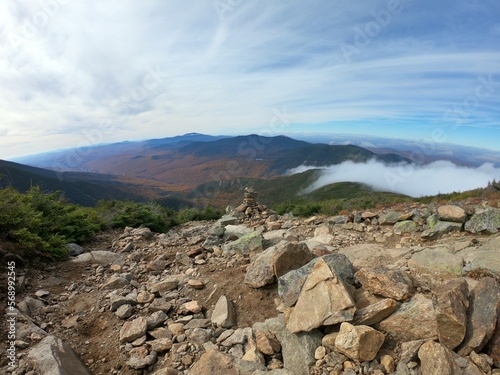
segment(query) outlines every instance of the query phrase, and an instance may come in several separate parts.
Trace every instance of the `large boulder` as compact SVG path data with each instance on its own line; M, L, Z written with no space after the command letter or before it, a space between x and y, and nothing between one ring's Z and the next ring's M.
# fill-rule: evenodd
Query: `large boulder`
M468 322L466 334L464 341L459 347L458 354L463 355L469 355L473 350L477 352L481 351L487 343L493 336L497 321L497 317L500 312L500 289L495 279L490 277L487 277L480 280L476 287L471 291L470 296L468 314Z
M379 324L380 330L387 333L396 340L401 341L410 341L424 339L438 339L437 323L432 300L421 294L417 294L409 301L401 304L398 310Z
M286 241L281 241L278 245L270 247L256 257L247 269L244 282L254 288L258 288L273 283L276 279L290 271L301 267L309 262L313 257L308 248L304 243L293 243Z
M263 238L261 232L257 231L253 231L232 242L227 243L222 246L223 255L228 256L236 254L249 255L252 253L263 250Z
M408 265L410 269L416 272L449 279L449 278L460 277L462 273L463 265L463 260L462 256L453 253L445 247L439 247L435 248L427 248L414 254L408 262Z
M465 269L468 271L479 269L486 269L500 276L500 235L496 235L489 238L483 245L476 249L465 250L466 254L464 255L464 259L467 264Z
M310 331L323 325L330 325L353 320L356 309L354 300L348 292L344 283L328 265L325 261L321 259L315 265L305 282L296 304L292 310L286 327L293 333L304 331Z
M253 327L253 331L262 330L266 330L273 334L280 342L282 350L284 369L295 375L309 375L309 369L316 361L314 355L317 348L321 345L323 335L317 330L295 334L291 332L286 328L282 314L278 317L269 319L262 323L255 323Z
M467 215L464 209L458 206L454 205L442 205L444 206L439 206L437 211L439 216L440 220L453 222L462 223L466 221Z
M451 232L458 232L462 230L463 224L455 222L447 221L437 221L435 224L422 232L421 237L429 240L433 239L437 239L444 235Z
M330 268L334 270L336 275L345 282L350 284L354 284L354 268L352 264L346 256L341 254L329 254L312 260L301 268L289 272L282 276L278 280L278 293L285 305L291 307L296 303L305 281L317 262L321 260L327 263Z
M408 299L414 290L413 283L410 277L403 271L395 269L396 270L392 270L382 267L374 269L362 268L355 275L358 281L362 284L364 289L374 294L400 301Z
M484 374L475 365L466 359L461 358L453 352L444 346L433 341L428 341L421 346L418 352L418 356L421 362L421 371L423 375L479 375Z
M71 347L63 341L53 336L47 336L35 346L29 350L28 358L38 373L48 375L91 375L91 373Z
M440 343L449 349L452 350L462 342L465 336L467 324L467 309L469 305L468 296L468 285L465 279L457 279L446 283L436 290L435 306L438 334Z
M385 246L376 244L359 244L344 248L343 248L338 251L339 254L343 254L348 257L350 261L356 269L363 268L372 268L378 266L383 266L393 264L405 256L409 253L409 249L402 248L398 249L394 248L389 249Z
M496 208L484 208L486 209L477 210L470 220L465 223L465 230L474 233L479 233L485 231L492 233L497 233L500 226L500 209Z

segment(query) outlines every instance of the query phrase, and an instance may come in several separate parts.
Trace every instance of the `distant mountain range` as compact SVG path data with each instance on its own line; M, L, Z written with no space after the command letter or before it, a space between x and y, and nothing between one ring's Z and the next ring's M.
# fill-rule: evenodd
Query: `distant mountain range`
M92 148L79 148L23 158L16 161L33 166L61 171L72 171L110 174L132 178L146 179L163 183L172 191L181 191L194 188L203 183L222 180L229 180L244 177L269 179L283 174L288 170L302 165L321 166L336 164L349 160L361 163L372 158L385 162L401 162L410 160L395 153L375 153L355 145L337 145L315 144L283 136L271 137L252 135L229 137L217 137L195 133L182 136L138 142L126 142L96 146Z
M378 153L353 145L337 145L315 144L283 136L267 137L252 135L229 137L190 133L182 136L133 142L123 142L86 148L76 148L17 159L20 163L0 161L0 187L12 186L21 191L26 191L31 185L39 185L46 191L61 190L69 200L85 205L94 205L99 199L128 199L140 201L156 200L174 208L196 204L222 204L226 201L241 199L241 190L250 183L272 195L297 194L305 188L304 184L313 182L317 176L313 171L297 176L286 176L288 170L304 165L321 167L346 161L363 162L373 158L388 163L411 162L406 158L394 153ZM213 202L199 200L200 194L205 198L212 197ZM287 188L284 194L283 185Z
M392 138L377 137L362 135L338 134L325 134L323 135L303 135L297 138L314 143L326 143L332 145L355 145L377 153L395 153L399 155L404 156L419 164L427 164L437 160L445 160L450 161L457 165L472 167L477 167L485 163L492 163L496 168L500 167L500 151L497 151L476 147L465 146L423 139L407 140Z

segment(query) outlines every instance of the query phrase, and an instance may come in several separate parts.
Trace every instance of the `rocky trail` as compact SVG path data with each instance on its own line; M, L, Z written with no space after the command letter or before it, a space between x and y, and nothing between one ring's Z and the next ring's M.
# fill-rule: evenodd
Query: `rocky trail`
M147 228L134 228L102 234L84 248L72 247L70 260L51 264L33 261L17 268L17 314L16 341L17 366L9 369L7 360L2 356L2 372L15 375L68 374L171 375L175 374L218 375L396 374L400 375L433 374L500 374L500 234L500 209L485 202L478 204L394 206L390 208L328 217L295 218L291 215L280 216L255 202L255 195L249 192L241 206L231 209L218 222L191 222L173 228L166 233L153 233ZM6 353L5 340L1 340L1 351Z

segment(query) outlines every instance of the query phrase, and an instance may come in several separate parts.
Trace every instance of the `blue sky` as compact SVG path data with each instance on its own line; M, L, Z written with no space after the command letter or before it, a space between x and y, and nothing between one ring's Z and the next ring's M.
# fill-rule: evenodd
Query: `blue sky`
M500 150L500 3L496 0L469 1L457 0L356 0L305 1L301 0L209 0L205 1L133 0L86 1L64 0L7 0L0 2L0 158L8 158L68 147L172 136L192 132L212 134L250 134L351 133L462 144Z

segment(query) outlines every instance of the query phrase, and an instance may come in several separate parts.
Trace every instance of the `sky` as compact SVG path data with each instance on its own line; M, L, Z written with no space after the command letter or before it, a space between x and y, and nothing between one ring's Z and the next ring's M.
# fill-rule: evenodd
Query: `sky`
M0 160L70 147L91 146L104 143L165 137L194 132L216 135L259 134L268 135L329 134L342 133L452 143L500 150L500 2L496 0L355 0L251 0L106 0L2 0L0 4Z

